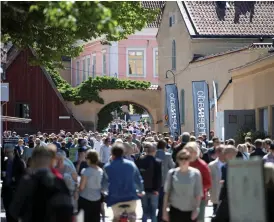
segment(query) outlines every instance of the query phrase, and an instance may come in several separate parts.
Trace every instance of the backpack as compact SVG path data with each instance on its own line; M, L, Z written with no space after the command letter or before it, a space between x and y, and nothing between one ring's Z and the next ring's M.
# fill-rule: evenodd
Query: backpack
M142 176L144 183L144 188L145 190L149 189L153 189L154 181L154 174L155 160L153 161L151 161L147 167L141 167L139 168L141 176ZM144 157L140 157L140 159L138 160L142 161Z
M35 184L34 188L34 192L32 204L32 220L30 221L37 222L35 221L44 222L73 222L73 208L72 199L69 191L63 179L56 177L52 172L47 172L42 174L36 174L32 175Z

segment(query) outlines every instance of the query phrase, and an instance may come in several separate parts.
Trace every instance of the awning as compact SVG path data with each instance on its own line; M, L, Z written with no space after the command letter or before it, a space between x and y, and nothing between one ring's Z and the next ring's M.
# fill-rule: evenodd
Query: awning
M1 116L1 121L14 122L24 123L28 123L31 122L31 119L21 118L14 117L8 116Z

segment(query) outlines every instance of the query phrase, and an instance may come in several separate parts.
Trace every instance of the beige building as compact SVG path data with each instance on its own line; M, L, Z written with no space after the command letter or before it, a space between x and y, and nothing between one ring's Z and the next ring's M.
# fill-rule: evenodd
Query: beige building
M72 112L75 118L83 124L87 129L95 131L97 127L98 121L98 113L106 106L114 102L128 102L137 105L142 108L148 112L152 120L151 125L152 130L159 131L159 122L161 122L161 115L160 102L159 104L160 98L160 88L158 88L158 85L152 85L149 89L145 90L131 89L117 89L103 90L99 93L100 97L104 100L104 105L93 101L91 102L85 102L84 104L76 105L72 102L67 102L67 106Z
M274 86L274 53L273 53L263 58L258 59L252 62L239 67L233 69L229 71L232 77L232 82L228 85L219 98L218 103L218 112L222 112L226 110L255 110L255 115L254 122L257 130L264 131L274 139ZM239 117L232 117L238 121Z
M164 85L173 82L173 78L170 74L166 80L166 71L171 70L174 72L179 93L180 105L181 113L182 131L192 131L194 127L192 92L192 81L206 80L209 86L209 95L212 106L213 104L213 91L212 82L215 81L217 85L217 95L220 96L221 92L225 89L233 74L230 70L258 60L269 55L269 49L265 47L260 48L254 47L254 43L262 42L265 43L272 43L271 39L274 35L274 4L265 2L209 2L189 1L185 2L179 1L173 1L167 2L162 12L162 19L157 35L159 58L159 83L161 88L164 89ZM162 119L164 119L165 113L165 91L162 89L161 94ZM211 127L214 128L214 116L212 113L211 118ZM162 123L159 130L166 131L167 129ZM226 103L232 102L233 97L228 96L229 98ZM257 94L252 96L258 97L261 95ZM250 84L250 89L254 86Z

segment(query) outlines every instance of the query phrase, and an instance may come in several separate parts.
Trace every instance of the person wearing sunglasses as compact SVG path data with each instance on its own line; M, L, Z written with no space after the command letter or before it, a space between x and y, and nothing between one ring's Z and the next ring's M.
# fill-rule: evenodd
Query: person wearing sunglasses
M190 166L199 170L201 174L202 178L203 190L203 196L201 201L199 210L200 210L198 218L198 222L203 222L204 220L205 214L205 210L207 203L207 194L212 185L211 182L211 173L209 167L208 167L206 162L200 158L200 155L201 151L198 144L195 142L190 142L186 144L187 145L183 148L189 151L191 158L190 162Z
M177 162L179 167L170 170L168 173L164 188L165 192L163 208L163 220L173 222L193 222L197 219L199 212L200 201L203 196L203 190L202 179L200 171L197 169L190 167L191 155L187 149L182 149L184 150L179 151L176 157ZM169 207L169 212L167 211Z

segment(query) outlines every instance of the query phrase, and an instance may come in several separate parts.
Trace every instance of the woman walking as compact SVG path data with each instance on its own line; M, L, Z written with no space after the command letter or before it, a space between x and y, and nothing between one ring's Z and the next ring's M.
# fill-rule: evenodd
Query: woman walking
M176 159L179 167L175 169L171 169L168 173L164 189L165 189L165 192L163 208L163 220L173 222L195 222L198 216L200 203L203 196L203 189L202 180L200 172L196 169L189 166L191 157L189 151L183 149L177 154ZM171 208L169 212L167 211L168 207Z
M99 159L98 154L95 150L88 150L86 156L88 167L84 169L81 175L81 178L79 190L78 210L84 210L84 222L100 222L101 202L101 191L102 187L101 186L103 175L103 171L99 166L98 168L98 163Z

